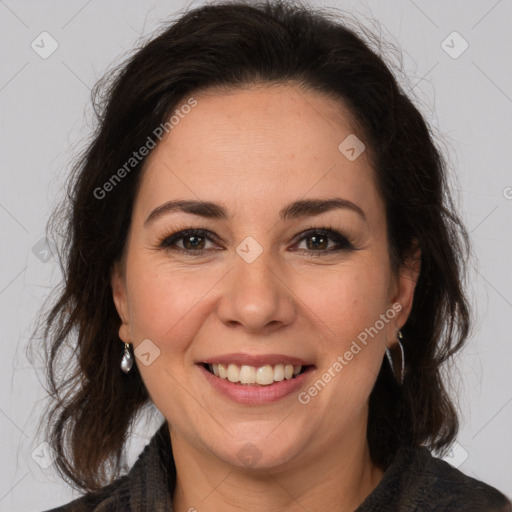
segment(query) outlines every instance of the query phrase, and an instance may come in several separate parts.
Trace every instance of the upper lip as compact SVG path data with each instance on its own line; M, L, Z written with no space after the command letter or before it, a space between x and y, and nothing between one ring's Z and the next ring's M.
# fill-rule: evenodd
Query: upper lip
M311 365L311 363L297 357L280 354L275 354L253 355L241 353L229 353L231 354L226 354L210 357L205 360L201 361L201 363L212 364L235 364L239 366L244 365L258 367L266 365L288 364L306 366Z

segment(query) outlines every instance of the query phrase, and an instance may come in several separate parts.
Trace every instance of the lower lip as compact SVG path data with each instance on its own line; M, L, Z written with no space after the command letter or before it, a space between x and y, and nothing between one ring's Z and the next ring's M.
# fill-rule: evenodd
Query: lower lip
M249 404L253 405L273 403L287 396L299 391L311 372L314 368L310 366L305 371L294 378L290 379L285 379L266 386L258 385L235 384L226 379L217 377L208 371L202 364L198 364L199 369L215 389L224 395L236 402L243 404Z

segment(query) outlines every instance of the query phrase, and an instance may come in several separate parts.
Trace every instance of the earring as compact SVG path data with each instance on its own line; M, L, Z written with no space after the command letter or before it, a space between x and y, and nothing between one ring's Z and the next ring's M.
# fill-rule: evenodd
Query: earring
M124 353L121 362L120 367L122 371L126 373L130 372L131 369L133 365L133 358L131 354L129 349L130 345L129 343L125 343L124 349Z
M397 328L397 343L390 348L386 348L386 354L393 374L398 384L402 385L404 377L405 371L405 359L403 346L401 342L403 338L401 331Z

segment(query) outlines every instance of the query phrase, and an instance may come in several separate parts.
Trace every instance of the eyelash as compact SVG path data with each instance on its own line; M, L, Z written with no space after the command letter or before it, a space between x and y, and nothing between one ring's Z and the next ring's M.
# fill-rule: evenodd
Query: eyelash
M315 256L322 256L342 251L348 251L355 250L355 248L344 235L334 230L330 227L321 227L311 228L301 233L302 237L295 243L299 243L313 235L321 235L329 238L337 244L335 249L327 249L319 251L309 250L305 250ZM215 238L210 231L202 229L185 229L170 234L163 237L159 242L159 248L166 250L171 250L184 253L188 256L201 256L207 253L209 250L191 250L172 247L176 242L192 235L203 237L210 241L215 243ZM303 252L304 250L298 251Z

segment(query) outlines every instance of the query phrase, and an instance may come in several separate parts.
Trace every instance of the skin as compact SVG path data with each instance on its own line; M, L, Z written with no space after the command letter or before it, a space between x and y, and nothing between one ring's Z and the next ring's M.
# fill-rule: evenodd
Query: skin
M262 510L354 510L376 486L384 473L370 459L366 436L369 398L387 347L396 343L396 330L407 321L419 269L416 257L394 274L390 263L384 207L366 151L350 162L337 147L349 134L356 133L349 111L339 102L294 84L253 86L229 91L211 90L194 95L198 103L160 142L147 159L133 209L132 220L123 258L112 270L113 297L122 322L118 335L135 348L148 338L161 352L148 367L135 359L152 400L168 421L178 477L173 499L175 511ZM397 302L402 308L307 405L300 404L295 393L267 405L238 404L220 394L207 382L195 363L216 355L237 352L256 354L280 353L299 357L316 365L303 389L311 387L363 331L372 325ZM367 220L348 208L336 209L314 216L283 221L277 216L281 208L298 199L336 197L350 200L363 210ZM227 220L206 219L184 212L170 212L145 225L145 220L154 209L171 199L202 199L225 205L231 217ZM217 235L219 241L198 237L205 255L185 255L187 238L176 241L174 249L158 247L161 239L185 228L206 229ZM311 227L329 227L345 235L357 250L343 249L320 257L317 252L337 245L331 238L317 249L312 240L299 235ZM235 248L250 235L264 250L250 265L238 255ZM248 441L257 447L260 459L250 468L236 456Z

